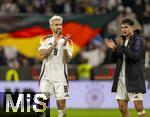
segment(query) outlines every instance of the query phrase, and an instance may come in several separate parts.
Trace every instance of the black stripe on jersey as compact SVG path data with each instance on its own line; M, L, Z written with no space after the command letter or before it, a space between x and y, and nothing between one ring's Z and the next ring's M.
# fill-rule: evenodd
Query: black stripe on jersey
M39 77L39 83L40 85L40 81L44 73L45 69L45 62L43 68L43 69Z
M66 70L66 65L64 63L64 74L68 85L68 79L67 76L68 78Z

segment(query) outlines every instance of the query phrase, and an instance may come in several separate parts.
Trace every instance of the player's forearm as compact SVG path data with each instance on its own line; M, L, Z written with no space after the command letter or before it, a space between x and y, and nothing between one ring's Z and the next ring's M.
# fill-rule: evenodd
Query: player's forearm
M63 59L64 63L69 63L69 62L71 59L71 57L68 53L66 49L64 49L63 52L64 56L63 54Z
M53 44L50 48L41 50L40 52L41 54L41 58L42 60L48 57L52 52L56 46L58 44Z

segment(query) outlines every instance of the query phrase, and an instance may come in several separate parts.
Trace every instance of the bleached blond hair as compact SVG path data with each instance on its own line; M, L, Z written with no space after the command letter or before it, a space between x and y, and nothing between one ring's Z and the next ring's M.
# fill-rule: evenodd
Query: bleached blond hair
M50 27L52 25L53 21L57 20L61 20L61 22L63 22L63 18L61 16L56 15L52 16L49 20Z

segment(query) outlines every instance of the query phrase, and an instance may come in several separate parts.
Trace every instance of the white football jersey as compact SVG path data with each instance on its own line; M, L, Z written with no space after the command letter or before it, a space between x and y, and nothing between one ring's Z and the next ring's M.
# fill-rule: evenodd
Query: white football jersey
M66 65L63 61L63 45L65 41L65 39L61 38L58 42L57 46L55 48L48 57L43 60L40 76L40 80L42 77L42 79L46 79L52 81L66 81L67 79L68 72L67 71L67 63ZM47 48L51 47L54 42L54 37L50 36L50 35L46 37L45 40L41 41L41 44L38 50L45 49L49 49ZM72 44L68 43L71 41L67 42L66 48L69 55L69 56L73 57L72 56L73 49Z

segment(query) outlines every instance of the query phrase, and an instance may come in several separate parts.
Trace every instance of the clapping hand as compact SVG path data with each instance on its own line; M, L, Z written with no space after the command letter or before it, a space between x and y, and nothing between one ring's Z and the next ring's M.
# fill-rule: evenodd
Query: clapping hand
M118 46L122 47L123 45L123 41L122 37L118 36L117 37L117 38L116 42Z
M112 39L111 39L106 38L104 39L106 47L111 48L113 50L114 50L116 45L115 44Z
M69 38L70 40L71 34L66 34L65 39L64 37L65 40L64 45L65 47Z

